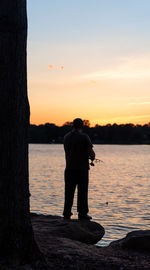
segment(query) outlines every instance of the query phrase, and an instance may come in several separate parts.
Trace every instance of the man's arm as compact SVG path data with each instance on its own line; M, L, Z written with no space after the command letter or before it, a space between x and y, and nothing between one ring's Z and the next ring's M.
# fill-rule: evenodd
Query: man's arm
M93 161L95 158L95 153L92 147L89 147L88 150L88 154L89 158Z

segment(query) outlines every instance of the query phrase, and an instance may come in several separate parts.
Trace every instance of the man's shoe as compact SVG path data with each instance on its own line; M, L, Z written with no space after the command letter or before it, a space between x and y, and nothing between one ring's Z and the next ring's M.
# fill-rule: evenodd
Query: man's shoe
M78 217L79 220L91 220L92 218L92 217L86 214L85 215L79 214Z
M65 221L66 220L70 220L70 216L64 216Z
M72 213L68 214L65 214L64 217L65 220L70 220L72 215L74 214Z

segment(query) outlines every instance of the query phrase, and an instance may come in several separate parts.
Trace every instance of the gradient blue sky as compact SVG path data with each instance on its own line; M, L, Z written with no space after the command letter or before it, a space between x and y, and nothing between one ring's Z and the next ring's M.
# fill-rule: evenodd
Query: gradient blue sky
M87 0L57 0L53 1L47 0L28 0L28 87L31 110L31 123L38 123L52 122L60 125L67 121L71 121L76 117L81 117L85 119L89 119L92 124L121 123L146 123L150 122L150 15L150 0L95 0L91 1Z

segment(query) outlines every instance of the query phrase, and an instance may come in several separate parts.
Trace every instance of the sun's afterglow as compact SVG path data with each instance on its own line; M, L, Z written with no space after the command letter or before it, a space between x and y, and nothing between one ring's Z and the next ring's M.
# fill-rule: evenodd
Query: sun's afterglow
M38 0L35 5L34 1L28 1L29 34L28 45L28 89L31 112L31 123L38 124L49 122L61 125L65 122L77 117L90 120L91 124L124 123L132 122L142 124L150 122L150 38L149 34L150 18L147 11L150 7L150 2L144 6L141 2L130 1L128 0L117 5L115 1L108 0L109 5L102 1L73 1L59 1L59 8L56 2L45 0L45 4Z

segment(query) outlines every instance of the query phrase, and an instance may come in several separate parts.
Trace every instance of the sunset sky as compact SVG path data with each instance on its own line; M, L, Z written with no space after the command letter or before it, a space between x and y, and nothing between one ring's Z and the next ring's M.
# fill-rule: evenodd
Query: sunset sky
M54 123L60 125L67 121L71 121L77 117L90 120L91 124L126 123L142 124L150 122L150 0L144 0L52 0L28 0L28 91L31 110L31 123L34 124Z

